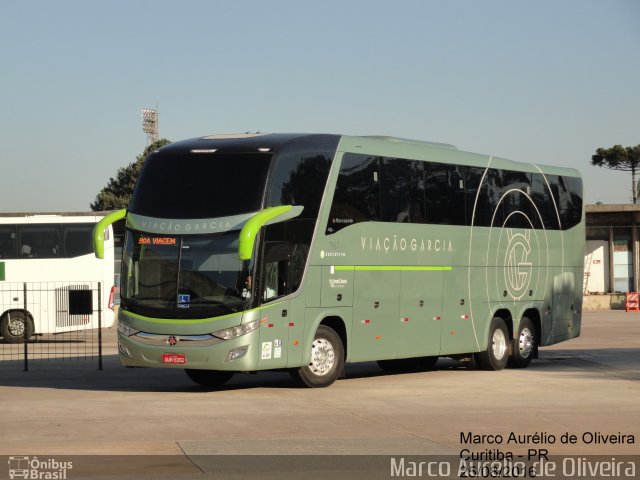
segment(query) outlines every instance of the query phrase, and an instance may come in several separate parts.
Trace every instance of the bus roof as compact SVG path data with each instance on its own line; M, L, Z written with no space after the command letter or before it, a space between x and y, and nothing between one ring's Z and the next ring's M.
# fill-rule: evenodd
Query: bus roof
M474 153L458 150L455 146L448 144L381 136L342 136L338 147L339 151L344 151L385 156L463 165L486 168L484 167L507 169L528 172L541 172L545 174L581 177L580 173L577 169L514 161L490 155Z
M224 134L211 135L175 142L160 148L159 151L181 153L211 153L217 150L223 150L227 153L259 152L270 153L288 145L297 144L301 147L305 145L312 149L337 147L338 152L360 152L365 154L387 156L481 167L505 168L514 170L580 177L579 171L575 169L539 164L524 163L493 156L462 151L450 144L424 141L387 136L353 136L329 134L279 133L258 133Z

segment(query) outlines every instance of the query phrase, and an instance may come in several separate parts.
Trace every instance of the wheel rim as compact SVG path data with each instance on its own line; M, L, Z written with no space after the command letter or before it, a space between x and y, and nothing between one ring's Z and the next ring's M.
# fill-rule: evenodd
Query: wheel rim
M25 325L23 321L19 319L14 319L9 321L8 328L9 332L11 335L16 337L23 336L25 332Z
M523 328L519 336L518 343L519 352L521 357L526 358L530 356L533 351L534 347L534 339L532 331L528 328Z
M335 363L335 351L333 345L327 340L323 338L317 338L312 344L311 361L309 365L311 372L318 376L323 376L330 372Z
M498 360L501 360L504 356L507 350L507 344L506 337L504 333L501 329L496 329L494 332L492 342L493 342L492 349L494 357Z

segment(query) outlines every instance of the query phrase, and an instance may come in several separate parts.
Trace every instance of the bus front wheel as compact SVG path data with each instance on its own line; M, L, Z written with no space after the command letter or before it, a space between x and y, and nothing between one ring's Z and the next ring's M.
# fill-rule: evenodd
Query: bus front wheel
M292 377L299 383L311 388L326 387L334 383L341 373L344 365L344 347L340 336L332 329L321 324L316 332L311 348L310 363L306 365L291 371Z
M26 313L22 311L12 311L5 314L0 321L0 333L6 343L21 343L30 338L33 334L34 330L32 321Z
M507 327L503 319L499 317L493 317L489 330L488 347L486 351L475 354L476 361L479 367L483 370L503 370L507 364L509 357L509 335Z
M189 369L185 369L185 372L191 380L200 385L207 387L214 387L221 386L232 378L234 372L209 370Z

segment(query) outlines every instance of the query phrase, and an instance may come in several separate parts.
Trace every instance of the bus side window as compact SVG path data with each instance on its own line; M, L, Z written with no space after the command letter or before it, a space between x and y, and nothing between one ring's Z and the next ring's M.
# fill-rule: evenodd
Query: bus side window
M290 257L291 247L288 242L265 242L264 253L264 260L262 272L262 301L268 302L274 299L281 297L290 293Z
M331 208L326 233L331 234L355 223L380 220L380 161L379 157L358 154L346 153L343 158Z
M60 256L60 225L28 225L26 226L21 226L19 230L21 246L21 256L24 258L56 258Z
M263 301L269 301L285 294L286 288L286 261L274 261L274 262L265 263L264 276Z
M485 176L485 168L469 167L466 169L465 184L466 189L465 194L465 208L466 224L482 226L489 224L493 214L493 209L489 206L490 196L489 184L485 185L481 185L481 181Z
M518 171L504 170L502 179L503 183L503 197L505 221L505 226L512 228L522 228L529 229L534 227L532 220L531 221L533 207L529 198L531 194L531 173Z
M539 225L538 215L532 215L536 221L535 228L542 228L550 230L557 230L560 228L554 204L551 187L547 185L547 181L542 173L534 173L532 176L532 199L537 209L537 212L542 219L542 225Z
M562 230L566 230L580 223L582 216L582 181L580 178L559 176L555 175L545 175L548 180L560 219Z
M62 224L63 237L64 255L67 258L71 258L83 255L90 254L92 251L92 232L95 225L93 224ZM110 229L106 229L105 234L105 240L108 240L108 233Z
M482 226L486 227L495 226L502 226L504 222L504 218L502 198L502 174L501 170L495 169L481 169L470 167L467 172L467 213L470 225L473 218L473 226Z
M465 167L438 163L428 163L425 178L426 223L433 224L456 225L466 225L465 208Z
M580 223L582 219L583 200L582 197L582 181L580 178L570 177L560 177L565 186L566 194L566 206L564 212L564 226L568 229Z
M0 258L7 259L12 259L16 258L16 235L14 226L4 226L0 228Z
M381 163L381 221L386 222L409 223L424 223L424 162L418 161L384 157Z

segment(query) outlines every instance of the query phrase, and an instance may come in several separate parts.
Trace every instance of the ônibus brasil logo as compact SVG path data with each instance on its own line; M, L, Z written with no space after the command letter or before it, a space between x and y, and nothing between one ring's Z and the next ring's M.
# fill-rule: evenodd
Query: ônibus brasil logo
M65 480L68 478L67 471L73 469L73 462L67 461L59 461L50 457L44 460L37 457L19 456L10 456L8 460L9 477L11 480L20 478L25 479L52 480Z
M511 297L515 300L521 299L525 294L529 287L532 274L532 264L529 260L529 254L531 253L530 238L531 233L528 229L525 233L514 233L511 229L507 229L508 243L506 251L504 266L504 272L506 287Z

